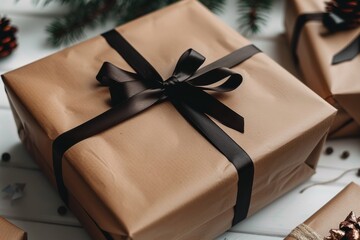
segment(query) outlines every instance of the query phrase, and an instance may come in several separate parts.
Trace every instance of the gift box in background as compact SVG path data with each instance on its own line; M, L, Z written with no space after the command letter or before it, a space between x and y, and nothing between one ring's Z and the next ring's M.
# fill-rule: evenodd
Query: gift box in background
M349 61L345 61L337 64L331 64L335 55L345 48L357 38L359 38L360 31L360 27L344 31L330 32L324 26L321 20L321 13L325 13L325 1L321 0L311 0L307 1L297 0L287 0L285 22L285 26L288 38L292 44L296 58L303 76L303 82L328 102L338 109L338 113L329 134L330 137L334 137L360 136L360 110L359 106L360 98L360 73L359 69L360 63L360 54ZM303 21L307 23L301 28L297 29L300 33L299 38L296 37L295 27L297 22ZM316 19L307 21L305 14L312 14L311 18ZM298 39L297 44L293 44L294 39Z
M27 240L27 235L24 231L13 224L9 222L3 218L0 217L0 239L3 240Z
M360 205L358 200L360 196L360 186L354 183L351 183L346 187L337 195L320 209L302 224L293 231L285 240L319 239L318 238L322 239L330 235L329 231L332 229L339 230L339 224L343 222L350 212L354 212L356 216L360 214ZM314 238L310 238L311 235Z
M238 186L238 173L233 164L179 114L169 101L165 101L107 130L78 143L65 153L62 169L64 182L69 194L69 206L95 239L212 239L231 227L238 194L248 186ZM249 208L246 212L249 216L311 176L314 172L322 146L336 111L328 104L264 54L258 53L231 69L244 77L243 83L233 91L225 94L214 94L220 101L245 118L245 134L240 133L219 123L220 127L241 147L252 160L254 169ZM21 138L28 150L54 185L56 181L54 176L52 148L52 142L65 132L109 110L110 95L107 88L99 86L95 78L105 60L129 71L133 71L101 35L4 75L3 78ZM196 1L183 1L124 25L115 30L122 34L165 78L170 77L178 58L185 50L192 48L206 56L205 66L251 43L227 26ZM253 175L250 170L244 175ZM128 77L135 77L131 74L124 74Z

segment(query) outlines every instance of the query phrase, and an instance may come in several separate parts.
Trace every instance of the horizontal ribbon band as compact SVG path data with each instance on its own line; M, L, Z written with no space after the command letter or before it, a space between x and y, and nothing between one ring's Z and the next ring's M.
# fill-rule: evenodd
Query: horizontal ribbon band
M152 106L168 99L188 122L230 161L235 167L238 173L238 186L237 201L234 211L233 225L237 223L247 216L251 195L254 170L253 162L245 151L208 117L211 116L222 124L240 132L244 132L244 118L204 91L227 92L236 89L243 80L241 75L229 69L245 61L257 53L262 52L252 45L241 48L218 60L204 67L199 69L205 58L193 49L187 50L180 58L172 75L164 82L160 75L140 53L114 29L102 35L111 47L118 52L136 73L129 72L119 68L108 62L104 63L97 76L98 81L103 85L109 87L111 98L112 108L90 120L58 136L53 143L53 166L58 190L63 201L68 204L68 192L63 179L62 158L65 152L71 147L82 140L100 133L146 110Z

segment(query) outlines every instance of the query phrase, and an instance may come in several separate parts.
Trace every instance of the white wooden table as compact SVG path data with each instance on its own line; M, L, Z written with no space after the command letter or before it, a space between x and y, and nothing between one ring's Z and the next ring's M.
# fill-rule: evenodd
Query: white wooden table
M60 216L56 211L62 203L56 192L51 186L26 152L18 139L17 132L1 81L0 100L0 153L9 152L12 157L10 162L0 162L0 189L12 183L26 183L25 196L20 199L13 201L0 196L0 215L5 217L28 232L30 240L58 240L62 239L89 240L90 238L72 214L68 213L64 216ZM360 167L360 139L347 139L345 140L328 141L326 145L334 147L334 153L330 155L322 155L317 172L310 180L271 204L253 216L239 224L217 239L222 240L248 239L253 240L272 240L281 239L285 236L297 225L303 221L340 191L347 184L352 181L360 183L360 178L353 172L348 174L338 181L332 184L313 187L301 194L300 189L310 184L327 180L338 175L347 169ZM31 1L19 1L16 5L14 0L0 0L0 14L6 14L19 29L19 47L9 58L0 61L0 74L18 67L57 51L58 50L45 45L46 34L44 28L54 17L65 10L61 7L51 4L45 8L33 5ZM273 8L268 25L260 35L254 37L250 37L257 46L294 74L297 75L296 69L292 63L284 33L283 22L283 1L278 0ZM235 0L229 0L224 12L219 16L233 27L237 26ZM110 25L88 32L88 37L96 35L109 29ZM350 157L344 161L339 158L344 149L350 152Z

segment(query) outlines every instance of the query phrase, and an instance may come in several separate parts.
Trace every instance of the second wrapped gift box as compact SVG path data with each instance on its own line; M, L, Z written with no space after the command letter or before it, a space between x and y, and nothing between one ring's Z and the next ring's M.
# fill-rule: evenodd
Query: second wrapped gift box
M360 73L359 69L360 63L360 24L355 28L342 31L336 31L321 22L328 16L325 12L326 1L314 0L302 1L304 0L287 0L285 24L288 39L290 40L294 57L298 60L299 66L303 75L303 82L328 102L338 109L338 113L329 134L329 137L339 137L360 136L360 110L359 106L360 96ZM345 7L344 11L354 11L354 16L359 6L359 1L343 1L339 8ZM349 53L348 46L356 44ZM350 7L346 9L346 3L350 3ZM337 1L328 1L335 5Z

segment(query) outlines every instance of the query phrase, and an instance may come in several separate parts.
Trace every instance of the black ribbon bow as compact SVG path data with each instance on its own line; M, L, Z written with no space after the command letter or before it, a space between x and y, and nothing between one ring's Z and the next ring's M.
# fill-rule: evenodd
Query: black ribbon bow
M130 106L128 115L133 115L146 109L160 101L168 98L177 104L180 102L186 104L195 110L200 111L216 119L223 124L233 129L243 133L244 131L244 118L210 95L202 90L207 90L219 92L226 92L234 90L241 84L243 79L241 75L227 68L219 67L197 72L198 68L202 65L205 60L204 56L192 49L188 49L180 58L171 77L164 82L159 74L154 80L146 79L138 73L132 73L119 68L110 63L105 62L101 68L97 77L98 81L104 85L109 86L112 106L125 102ZM216 86L209 86L224 80L222 83Z
M302 14L298 17L295 26L293 36L291 42L292 55L296 62L298 62L298 60L296 52L298 43L302 29L308 21L321 21L326 28L332 33L340 31L348 30L351 28L347 25L346 21L341 18L337 15L333 13L326 13L321 12L317 13ZM350 44L346 46L333 56L332 61L332 65L334 65L353 60L360 52L360 35L359 35L352 40Z

